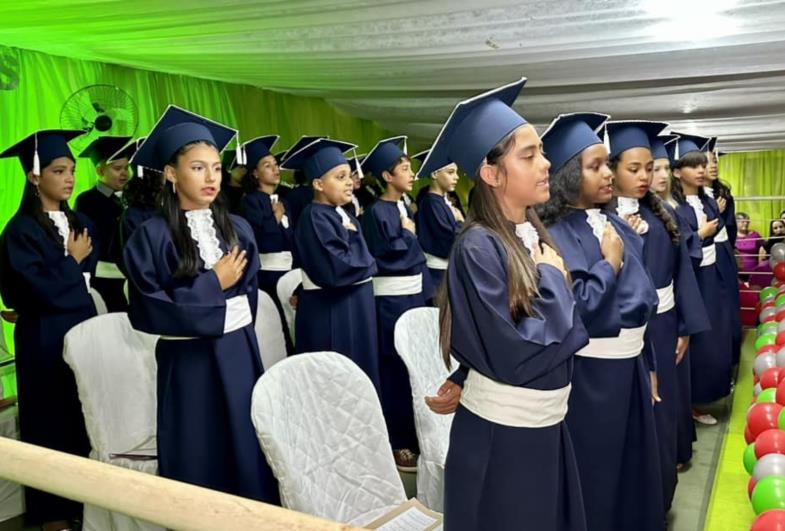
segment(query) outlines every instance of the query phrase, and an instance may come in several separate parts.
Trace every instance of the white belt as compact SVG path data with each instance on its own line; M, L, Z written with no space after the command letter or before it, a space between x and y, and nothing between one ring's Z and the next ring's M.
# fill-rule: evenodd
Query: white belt
M227 334L240 329L252 323L253 321L250 305L247 295L241 295L226 300L226 310L223 334ZM165 336L161 335L159 339L168 340L188 340L199 339L196 337Z
M375 296L392 296L415 295L422 292L422 273L409 276L382 276L373 278L373 288Z
M588 345L576 353L577 356L605 359L625 359L637 357L642 351L644 344L643 340L647 325L631 329L621 329L619 336L608 338L591 338Z
M673 280L669 285L663 288L657 289L657 291L659 302L657 310L657 314L662 314L669 311L675 307L675 302Z
M449 260L426 253L425 253L426 263L427 267L431 269L446 270L448 266L448 261Z
M567 412L571 385L555 390L539 390L509 385L492 380L474 370L470 370L461 393L460 402L464 407L485 420L505 426L527 428L542 428L555 425L564 420Z
M84 278L87 290L89 293L91 286L90 287L91 278L91 273L87 272L83 272L82 274Z
M96 269L96 278L109 279L125 279L125 275L121 272L117 265L111 262L102 261L98 261Z
M716 247L714 243L708 246L702 247L702 260L700 266L704 267L712 265L716 263Z
M293 261L293 257L291 251L284 251L280 252L259 254L260 264L260 270L267 271L289 271L292 269Z
M314 283L303 270L301 273L302 275L302 281L303 289L308 291L315 290L320 290L324 288ZM356 282L351 285L359 285L367 283L372 281L372 277Z
M716 244L718 242L720 243L728 241L728 236L727 232L726 227L724 227L714 236L714 240Z

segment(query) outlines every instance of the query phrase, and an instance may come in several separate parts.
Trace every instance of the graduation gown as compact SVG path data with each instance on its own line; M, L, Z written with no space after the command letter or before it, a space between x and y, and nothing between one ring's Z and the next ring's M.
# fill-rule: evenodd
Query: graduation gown
M417 216L417 237L423 252L446 261L456 237L463 224L457 221L451 209L445 202L445 197L427 191L420 200ZM444 274L444 269L428 267L428 271L431 277L432 284L436 289L440 285Z
M260 448L250 416L252 389L263 371L253 323L231 332L223 333L228 299L247 295L252 314L256 313L258 257L254 236L248 224L241 218L230 215L242 249L247 251L248 266L242 279L226 291L221 290L217 275L199 259L200 269L195 277L174 278L179 259L166 220L158 216L151 218L134 232L126 245L124 252L130 283L130 320L135 329L152 334L188 339L160 339L156 346L158 397L157 432L159 472L161 476L271 503L279 503L277 484ZM221 241L221 250L228 252L226 243Z
M99 262L104 262L111 266L117 266L120 254L119 225L123 209L120 198L113 194L107 196L96 186L78 195L75 204L75 209L89 218L95 228L95 233L92 237L94 247L99 249L98 258ZM98 291L104 300L109 312L125 312L128 306L123 290L125 278L104 278L101 264L91 282L92 286Z
M682 234L679 244L674 244L665 226L646 203L641 202L639 214L650 228L642 237L644 244L643 251L644 263L650 274L656 290L662 290L672 284L674 295L674 306L666 312L660 303L656 314L651 317L647 329L656 357L658 391L662 401L654 405L654 414L659 442L659 452L663 483L663 497L666 511L670 508L677 482L678 446L678 427L681 421L692 423L690 394L683 396L679 386L675 353L678 338L709 330L710 325ZM666 204L662 203L677 224L676 212ZM680 365L689 366L689 361L684 357Z
M714 239L710 237L703 240L698 236L698 223L694 210L687 202L677 205L676 211L680 219L681 230L685 233L685 242L692 260L695 273L711 326L711 330L698 333L692 336L690 342L690 351L691 395L693 404L705 404L719 399L730 394L732 363L732 346L730 306L732 298L723 282L718 262L704 267L700 266L704 247L708 248L714 245ZM717 212L712 206L708 197L702 196L701 200L709 222L717 217ZM720 252L717 248L717 256L719 260Z
M378 271L377 277L399 277L422 274L423 292L407 295L375 296L379 345L381 385L381 402L393 449L418 449L415 429L411 389L406 366L396 352L394 344L394 327L399 317L410 309L424 306L430 295L430 281L425 264L425 257L415 234L402 228L400 213L396 202L379 199L367 209L362 220L363 232L371 254L376 260Z
M74 326L96 315L94 303L88 291L84 274L93 272L97 258L97 250L79 265L71 256L64 255L63 243L54 239L33 217L18 213L7 224L0 238L0 292L6 305L19 313L14 332L21 441L84 457L89 456L90 446L73 373L63 358L64 335ZM55 520L81 518L82 504L29 488L25 488L26 511L31 522L37 524ZM88 219L76 213L91 235L92 227Z
M724 289L729 298L724 300L727 306L732 345L731 349L733 364L739 363L742 339L741 306L738 288L738 269L735 256L736 252L735 245L737 230L735 215L735 203L732 197L728 197L725 211L719 214L719 207L714 199L707 198L708 202L718 216L719 222L718 231L724 231L728 238L723 242L717 241L717 265Z
M244 192L242 186L233 186L229 184L222 184L221 194L225 200L226 206L230 213L240 215L241 209L241 202L244 196Z
M350 218L358 231L351 231L345 228L335 207L311 202L304 210L295 231L295 250L304 274L321 289L304 289L299 292L295 322L296 352L335 351L353 360L367 375L378 391L380 389L378 347L376 328L376 311L374 303L372 283L368 281L377 271L374 259L370 254L356 219Z
M624 359L606 359L576 356L567 422L574 442L583 492L589 530L617 531L640 530L663 531L665 523L658 445L652 405L649 372L654 366L650 337L645 337L642 355ZM599 243L587 221L587 211L577 209L548 229L560 250L573 279L573 291L580 315L591 338L617 337L622 329L633 329L647 324L657 305L657 294L643 262L642 240L622 219L612 214L606 214L624 243L623 265L617 275L602 255Z
M588 335L578 316L573 297L561 273L550 265L538 265L540 295L534 303L537 316L515 322L510 314L505 251L500 239L485 228L473 227L460 236L455 245L447 272L452 316L451 352L464 368L469 368L497 382L527 389L554 390L570 385L574 353L588 342ZM587 530L578 471L568 426L564 421L545 427L512 427L487 420L461 405L453 420L445 469L445 529L474 531L480 529L528 529L540 531L580 531Z
M120 220L121 251L120 254L122 258L122 250L134 231L146 221L155 216L160 212L155 208L130 206L124 210Z
M287 193L287 201L288 207L287 211L290 223L293 229L296 228L299 218L304 209L313 201L313 190L310 184L296 186Z

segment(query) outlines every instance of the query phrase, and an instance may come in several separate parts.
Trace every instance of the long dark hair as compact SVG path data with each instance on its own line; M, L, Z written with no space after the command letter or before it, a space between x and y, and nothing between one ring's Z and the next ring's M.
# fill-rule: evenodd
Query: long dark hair
M538 287L539 277L534 261L522 245L514 230L514 225L507 220L491 187L481 180L478 175L467 219L463 228L462 233L476 226L481 226L496 235L501 242L507 255L507 281L510 313L515 323L526 317L535 316L534 301L539 295ZM446 274L437 296L440 313L440 338L445 365L450 368L450 344L452 329L452 313L448 290L449 278ZM511 151L516 143L513 132L491 149L486 158L487 164L497 165L501 174L506 175L505 169L501 162L505 155ZM533 208L529 207L526 211L526 218L537 230L541 241L559 252L556 246L543 226Z
M137 176L129 181L126 186L123 195L128 207L145 208L158 208L161 203L161 193L163 189L163 177L161 173L150 169L145 169L144 176Z
M671 187L671 193L673 198L679 203L684 203L686 199L682 186L681 180L674 175L676 170L687 167L691 168L695 168L699 166L707 166L708 160L705 153L697 151L691 151L680 158L675 162L672 168ZM702 198L705 194L703 188L699 186L698 195Z
M669 235L673 243L677 246L680 242L680 231L677 223L663 205L664 201L650 190L639 201L651 210L655 217L661 221ZM621 158L621 153L611 158L608 165L615 175ZM617 200L615 196L605 207L605 209L615 212L617 204Z
M576 210L573 206L579 202L583 178L583 171L580 152L552 175L549 182L550 188L550 197L548 201L535 207L538 215L546 227L554 224Z
M161 213L167 221L179 259L178 269L174 273L175 278L189 277L196 276L199 272L197 247L191 236L186 220L185 213L180 206L179 200L172 186L164 186L161 195ZM210 206L213 216L215 228L229 248L236 246L239 241L230 219L228 210L220 193ZM179 158L194 146L200 144L208 145L217 149L211 142L199 141L184 146L175 153L167 164L176 167Z
M63 242L53 222L45 212L44 212L38 189L35 185L28 180L25 184L20 204L17 210L17 214L31 216L41 226L49 237L57 243L67 246L67 242ZM73 210L69 206L67 201L60 201L59 205L60 210L64 212L68 220L71 230L77 234L81 232L84 228L80 220Z

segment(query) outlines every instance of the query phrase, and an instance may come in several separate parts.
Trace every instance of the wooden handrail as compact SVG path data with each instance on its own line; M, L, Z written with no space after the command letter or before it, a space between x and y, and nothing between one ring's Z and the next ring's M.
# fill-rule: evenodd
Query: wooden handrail
M316 531L346 531L356 529L349 525L336 523L294 511L188 484L163 478L5 438L0 437L0 477L18 483L74 500L91 504L147 521L170 529L186 531L281 531L285 530Z

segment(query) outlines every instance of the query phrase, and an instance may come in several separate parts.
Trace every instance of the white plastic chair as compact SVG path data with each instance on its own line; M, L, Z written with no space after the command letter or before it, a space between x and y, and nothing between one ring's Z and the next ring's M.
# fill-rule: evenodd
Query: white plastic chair
M449 445L449 437L453 415L442 415L432 412L425 403L425 396L435 396L439 388L451 373L445 366L439 346L439 328L438 309L427 307L408 310L396 322L394 333L395 348L407 367L411 386L415 424L420 450L417 468L417 498L430 509L439 512L443 512L444 466ZM457 368L457 363L453 360L452 367Z
M266 371L270 369L273 365L286 357L286 347L284 334L277 309L273 300L265 291L258 290L258 296L257 311L255 329L260 351L263 366Z
M66 334L64 344L64 358L74 373L86 426L92 449L89 457L98 461L157 475L157 460L142 460L112 457L112 454L132 454L142 456L153 456L157 455L156 440L157 419L156 414L156 372L155 349L157 337L134 330L125 312L97 316L77 325ZM161 527L95 506L85 505L83 527L84 531L160 531Z
M262 448L278 481L283 507L360 527L388 512L407 499L395 465L380 404L373 384L358 366L345 356L332 352L293 355L277 364L260 378L254 389L252 400L252 419Z
M293 345L295 340L295 320L296 310L290 305L289 300L297 288L302 282L302 269L293 269L282 276L278 281L276 288L276 292L280 303L282 307L287 326L289 331Z
M103 298L100 294L96 289L91 287L89 290L89 293L93 300L98 315L104 315L108 313L108 309L105 302Z

